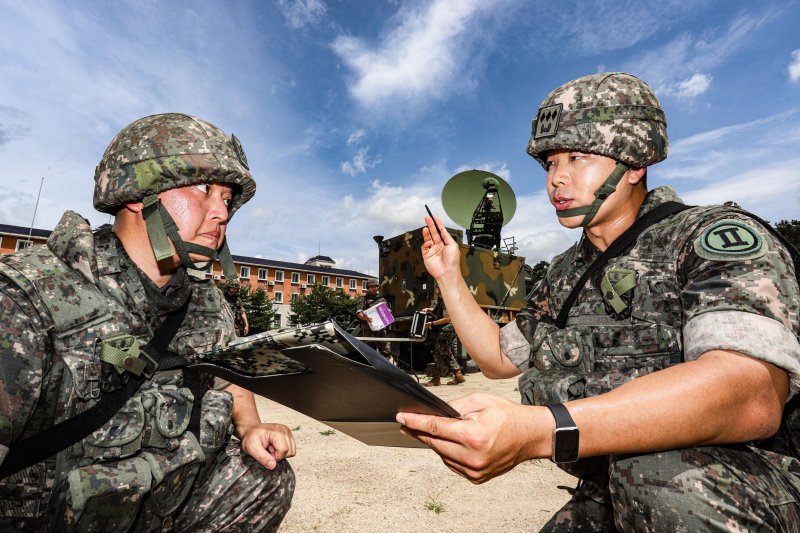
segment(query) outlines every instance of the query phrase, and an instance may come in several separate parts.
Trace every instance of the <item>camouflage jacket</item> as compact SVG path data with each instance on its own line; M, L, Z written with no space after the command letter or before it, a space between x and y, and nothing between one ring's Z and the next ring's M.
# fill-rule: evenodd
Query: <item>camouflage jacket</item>
M553 260L545 277L529 295L529 306L501 331L501 350L524 372L519 384L524 403L541 405L604 393L633 378L697 357L712 349L734 350L774 364L789 372L792 395L800 390L800 347L798 343L800 300L791 257L771 233L742 210L727 206L693 207L667 218L644 231L630 250L611 260L601 272L587 282L570 311L566 327L560 330L553 324L575 282L600 253L585 237ZM640 215L665 201L680 201L669 187L651 190L640 211Z
M104 371L98 356L102 340L121 333L133 334L141 345L149 341L165 314L182 306L191 293L187 316L169 348L189 358L194 354L227 344L233 337L233 318L219 291L210 282L193 280L181 268L162 292L137 269L107 225L92 233L86 220L74 213L66 212L45 246L34 246L2 259L0 266L0 370L5 378L0 394L0 452L2 456L21 439L39 432L95 405L101 396L99 382ZM108 530L127 530L145 501L150 513L166 516L184 500L198 471L224 442L231 425L232 399L228 392L208 390L203 395L200 440L187 430L193 401L192 392L184 386L181 371L156 372L106 425L53 457L0 480L0 524L34 525L37 529L99 527Z

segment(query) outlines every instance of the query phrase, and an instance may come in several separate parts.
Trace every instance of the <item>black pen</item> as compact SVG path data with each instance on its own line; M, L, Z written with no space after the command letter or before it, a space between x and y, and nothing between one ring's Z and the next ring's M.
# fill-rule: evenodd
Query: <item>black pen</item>
M436 222L432 213L429 208L426 204L424 204L427 212L431 219L437 232L437 233L442 241L443 243L443 238L441 233Z

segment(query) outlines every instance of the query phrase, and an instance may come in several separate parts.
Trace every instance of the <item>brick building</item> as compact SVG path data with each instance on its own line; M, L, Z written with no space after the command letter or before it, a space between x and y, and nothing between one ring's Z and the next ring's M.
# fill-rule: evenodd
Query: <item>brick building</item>
M309 292L315 283L341 289L352 297L361 296L366 290L366 285L369 275L350 270L336 269L335 262L330 257L317 255L302 264L267 259L233 255L233 261L241 283L249 285L253 289L264 288L277 311L275 327L287 326L291 302L296 298ZM32 244L44 244L51 232L49 230L33 229L10 225L0 224L0 254L13 253ZM215 261L211 273L206 275L218 281L222 279L221 265Z

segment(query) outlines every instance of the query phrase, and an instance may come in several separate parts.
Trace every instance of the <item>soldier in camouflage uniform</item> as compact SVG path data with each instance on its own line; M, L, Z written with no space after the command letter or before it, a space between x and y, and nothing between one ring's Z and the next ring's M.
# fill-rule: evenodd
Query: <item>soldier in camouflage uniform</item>
M361 336L385 338L387 334L386 328L376 331L370 329L371 318L363 312L383 299L379 293L379 282L373 278L367 281L367 292L362 295L356 307L356 316L362 323ZM367 344L379 351L388 359L393 362L394 358L391 351L391 342L368 342Z
M20 442L90 409L125 384L143 361L138 348L150 342L165 317L186 306L186 316L168 348L190 361L200 353L224 345L234 338L233 316L212 281L194 278L188 269L201 269L218 256L230 274L232 265L225 241L226 224L234 212L256 192L240 143L207 122L180 113L148 116L124 128L109 145L95 173L94 207L115 215L115 222L92 231L86 219L67 211L44 246L34 246L0 260L0 367L3 376L0 391L0 462L16 453ZM161 531L275 531L288 510L294 490L294 475L286 459L296 453L292 433L285 425L262 423L250 391L178 369L155 371L102 427L48 458L0 479L0 530Z
M570 292L589 265L638 219L668 201L680 201L669 186L646 191L646 169L667 155L666 121L655 95L643 81L623 73L604 73L577 79L553 91L543 102L534 121L528 151L547 170L546 190L563 226L584 229L581 241L553 260L545 278L531 291L529 307L501 330L476 307L459 273L457 245L445 234L442 242L429 218L423 251L428 271L438 280L459 338L488 378L520 376L521 406L490 395L474 395L452 402L464 421L399 412L398 420L423 442L435 449L451 469L478 484L501 474L527 459L551 457L580 479L570 501L545 525L545 531L796 531L800 520L800 431L793 398L800 388L799 293L793 262L787 250L764 225L737 207L719 206L686 208L646 228L629 248L613 258L585 284L563 322L557 319Z
M225 282L223 296L230 307L234 317L234 327L237 335L247 336L249 332L249 326L245 309L239 294L239 287L238 282Z
M423 385L428 387L441 385L441 377L453 373L453 378L447 385L457 385L467 381L455 356L458 339L441 296L441 291L437 285L434 289L435 304L430 308L426 308L421 311L431 315L426 327L432 332L434 346L433 353L433 366L432 379Z

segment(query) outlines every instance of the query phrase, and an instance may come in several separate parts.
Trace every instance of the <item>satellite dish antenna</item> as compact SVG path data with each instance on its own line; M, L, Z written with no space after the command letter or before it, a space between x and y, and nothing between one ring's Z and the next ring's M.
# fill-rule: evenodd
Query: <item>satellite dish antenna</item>
M516 199L513 191L506 181L491 172L480 170L468 170L451 177L445 185L442 192L442 203L445 211L452 220L467 230L468 245L500 250L500 229L511 220L516 210Z

